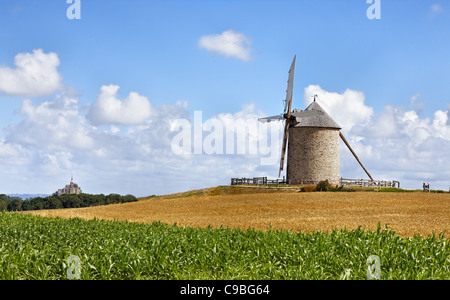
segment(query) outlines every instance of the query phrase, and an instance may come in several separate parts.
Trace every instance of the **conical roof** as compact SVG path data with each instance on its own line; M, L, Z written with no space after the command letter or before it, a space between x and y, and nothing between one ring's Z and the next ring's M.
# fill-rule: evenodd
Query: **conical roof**
M323 113L323 114L311 116L300 118L296 118L296 121L294 127L298 128L299 127L316 127L325 128L336 129L340 130L341 128L326 112L315 100L304 111L318 111Z

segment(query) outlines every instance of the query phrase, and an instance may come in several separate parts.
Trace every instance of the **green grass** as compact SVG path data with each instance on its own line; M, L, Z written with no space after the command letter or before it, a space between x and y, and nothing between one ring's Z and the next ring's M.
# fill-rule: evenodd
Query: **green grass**
M280 187L252 186L218 186L216 187L208 188L197 190L193 190L169 195L159 196L154 195L147 197L140 198L141 200L161 197L167 199L172 199L187 198L195 196L207 196L230 195L250 194L259 193L268 193L291 192L295 192L296 190L292 188L290 189Z
M67 220L9 213L0 213L0 279L67 279L67 270L72 267L67 260L70 256L76 255L81 263L79 270L82 279L254 279L367 279L368 257L376 254L380 259L381 279L450 279L450 248L447 240L441 235L437 236L405 238L399 236L387 228L379 227L377 231L371 232L360 229L352 231L336 230L330 233L307 233L271 230L266 232L251 230L181 228L160 223L142 224L112 221L71 219Z

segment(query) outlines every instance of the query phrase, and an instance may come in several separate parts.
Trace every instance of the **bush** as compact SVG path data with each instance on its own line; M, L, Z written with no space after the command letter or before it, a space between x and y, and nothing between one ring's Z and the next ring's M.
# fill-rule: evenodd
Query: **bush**
M334 187L330 186L328 190L330 191L337 192L345 191L344 186L340 185L342 186L337 185Z
M318 191L329 191L331 187L328 180L324 180L326 181L321 181L316 185L315 190Z
M312 192L316 191L316 187L314 186L303 186L302 188L301 186L300 192Z

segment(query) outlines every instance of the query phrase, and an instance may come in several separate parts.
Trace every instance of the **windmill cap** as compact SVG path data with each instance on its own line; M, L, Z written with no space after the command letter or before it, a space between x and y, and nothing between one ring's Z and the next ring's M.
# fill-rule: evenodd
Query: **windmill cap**
M293 126L297 128L302 127L314 127L325 128L336 129L340 130L341 128L327 113L315 100L304 111L318 111L323 113L323 114L311 116L306 118L297 119L297 123Z

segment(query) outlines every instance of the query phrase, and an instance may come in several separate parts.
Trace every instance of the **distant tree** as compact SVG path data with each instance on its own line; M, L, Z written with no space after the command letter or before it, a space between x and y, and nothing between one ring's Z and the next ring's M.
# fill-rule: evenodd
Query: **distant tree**
M21 211L22 209L23 200L21 199L13 199L15 200L11 200L11 201L8 205L7 210L10 211Z
M80 207L88 207L95 206L94 201L93 203L94 199L93 195L83 193L83 194L78 195L78 197L80 200Z
M111 194L107 196L106 199L105 203L108 204L113 204L120 203L121 199L121 196L117 194Z
M44 209L45 205L45 201L44 199L40 197L35 197L37 198L32 198L30 201L30 205L32 208L32 210L40 210Z
M9 201L8 199L1 199L0 197L0 211L6 211L8 209L8 205Z
M78 195L72 194L69 195L65 194L63 195L61 195L60 200L62 204L63 208L76 208L80 207L81 203L80 198L79 200Z
M45 209L59 209L63 208L63 206L60 200L57 196L48 196L50 197L46 197L45 200L44 205Z
M78 195L72 194L69 195L65 194L59 196L55 192L53 195L45 198L38 197L23 201L20 197L10 197L0 193L0 211L8 210L9 211L24 211L48 209L74 208L83 207L99 206L101 205L132 202L138 201L136 197L132 195L121 196L121 195L112 193L106 196L103 194L94 195L88 194L82 194Z
M6 211L8 208L9 201L9 197L8 196L4 194L0 194L0 211Z
M129 194L125 196L122 196L122 201L123 203L132 202L136 202L137 200L138 199L134 196Z
M27 201L23 201L22 206L22 211L30 211L35 209L33 207L30 200L25 200Z
M105 202L106 196L104 194L100 194L98 195L91 195L91 205L94 206L100 206L105 204Z

